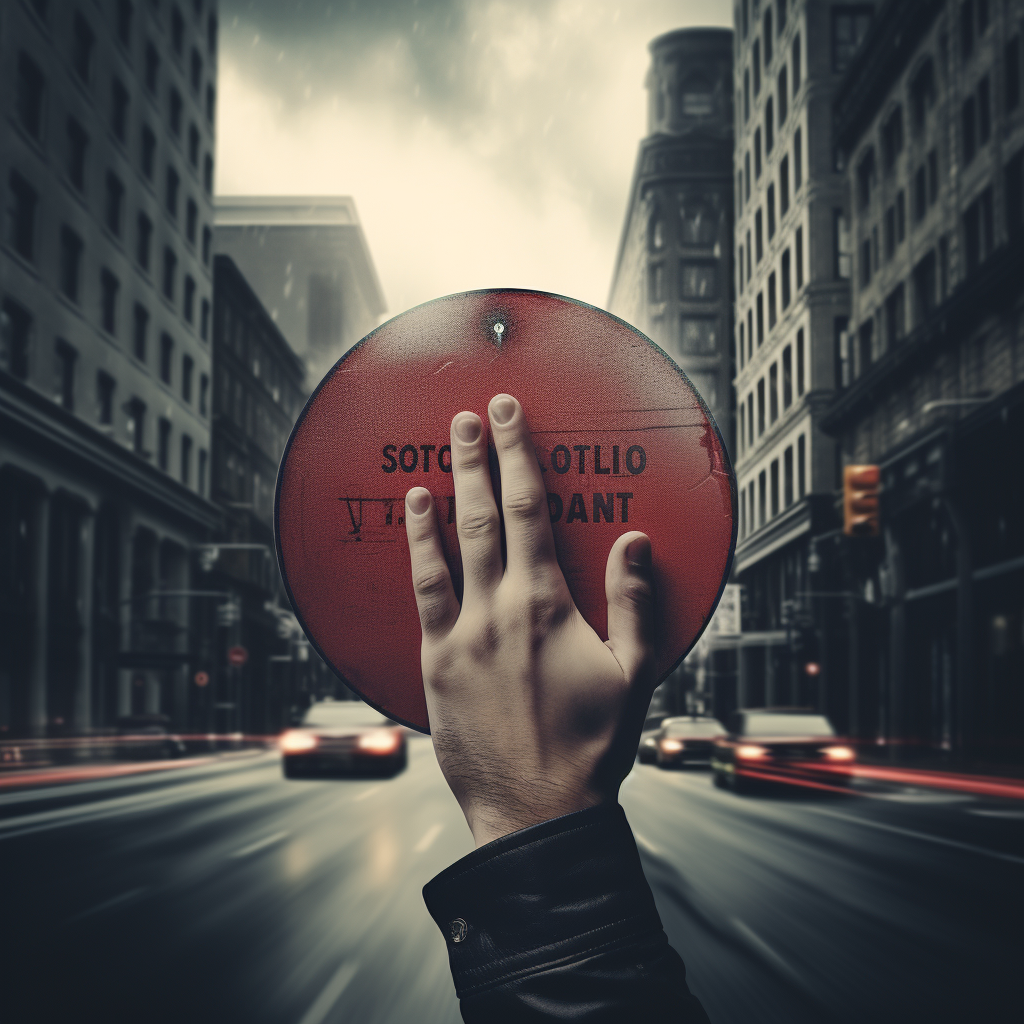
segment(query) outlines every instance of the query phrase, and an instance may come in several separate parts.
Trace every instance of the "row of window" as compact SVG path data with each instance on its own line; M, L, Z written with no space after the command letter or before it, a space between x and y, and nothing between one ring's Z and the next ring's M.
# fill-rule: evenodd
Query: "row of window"
M702 200L680 199L678 210L678 229L681 244L688 247L710 248L718 242L720 218L718 211L710 204ZM651 252L658 252L664 249L668 242L668 226L667 219L659 209L655 209L650 218L648 225L648 247Z
M280 459L290 429L281 423L279 414L273 415L264 398L245 387L242 381L223 368L218 374L220 392L218 398L218 413L227 417L272 460Z
M28 376L32 345L33 319L29 311L9 297L3 304L6 350L3 354L7 369L13 376L23 379ZM77 350L63 338L57 338L54 345L53 399L70 413L76 410L80 388ZM123 407L127 442L134 451L148 458L151 454L146 448L147 406L138 396L131 396ZM95 382L95 416L99 427L114 428L116 412L116 380L104 370L97 370ZM156 463L161 470L169 471L171 421L161 417L158 422ZM181 457L179 463L181 483L191 486L193 440L189 435L182 433L180 443ZM174 347L172 339L166 333L161 340L161 378L170 385ZM181 387L184 400L191 403L193 399L194 362L186 354L182 361ZM199 378L198 409L202 416L208 415L209 391L209 376L203 373ZM199 450L197 484L202 494L205 489L206 451Z
M754 481L740 491L740 513L739 536L743 539L806 495L806 437L802 434L797 437L795 467L794 462L794 445L787 446L783 452L781 490L780 494L780 459L771 460L768 470L762 470L757 476L756 506Z
M739 246L738 273L739 293L743 293L745 284L752 278L752 256L759 264L764 255L765 247L764 235L766 226L768 243L773 239L776 231L776 184L773 180L766 189L765 205L755 211L753 226L753 240L749 229L746 233L746 263L744 264L744 246ZM778 174L778 222L783 221L791 205L790 192L790 155L786 154L779 163ZM793 163L792 186L794 197L802 187L802 140L800 129L794 133L792 157ZM763 214L767 210L767 225Z
M781 359L773 362L769 368L767 378L763 375L745 396L740 398L738 404L738 422L739 450L741 455L752 449L755 443L780 417L780 396L782 413L788 410L795 400L804 394L806 386L805 351L804 329L800 328L797 332L795 343L786 345L782 350ZM781 396L780 391L780 364L781 368ZM795 367L793 353L795 347Z
M802 84L801 36L797 33L790 44L790 65L783 64L776 75L776 93L766 99L763 125L766 142L766 153L771 151L776 128L781 129L788 116L791 96L795 99ZM737 92L737 109L742 109L743 123L748 123L761 87L757 43L754 43L754 86L752 103L749 71L744 72L742 96ZM790 66L792 70L792 76L790 81ZM776 99L778 106L775 110Z
M678 294L682 301L700 301L717 299L719 295L718 274L719 270L717 262L703 261L681 261L678 268ZM668 297L666 285L666 264L660 262L650 265L648 272L648 297L651 302L665 301Z
M794 297L804 286L803 226L795 230L792 250L788 246L781 254L778 277L774 269L768 276L766 289L758 292L754 302L747 311L746 322L740 317L738 337L738 365L741 370L753 358L756 326L756 345L759 349L766 337L775 327L779 317L790 305ZM750 270L749 237L748 232L747 266L746 271L749 280ZM765 294L767 294L767 332L765 322ZM744 259L741 246L740 260Z

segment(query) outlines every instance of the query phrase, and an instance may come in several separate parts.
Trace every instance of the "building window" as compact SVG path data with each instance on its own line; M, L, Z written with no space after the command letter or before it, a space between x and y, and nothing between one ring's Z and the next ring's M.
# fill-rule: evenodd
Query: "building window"
M742 0L741 7L741 24L742 38L745 40L747 36L749 28L749 0Z
M183 54L184 36L184 19L179 9L176 5L172 8L171 19L171 33L172 45L175 53L179 56Z
M133 397L127 407L127 430L129 441L133 451L140 455L145 455L144 441L146 406L139 398Z
M176 136L180 136L181 132L183 104L182 98L177 89L171 89L169 96L169 123L172 133Z
M895 207L896 233L896 245L902 244L905 238L906 230L905 191L901 190L897 193Z
M185 402L191 403L192 399L192 387L194 364L193 359L188 355L184 355L182 366L182 397Z
M711 87L706 80L700 77L693 77L684 84L681 94L680 108L683 116L688 117L701 117L711 115L714 109L713 92Z
M128 91L124 85L119 79L115 78L112 85L111 125L116 138L123 143L126 139L129 104L130 100Z
M752 447L754 443L754 396L752 390L747 397L747 430L748 428L747 440L748 446Z
M112 335L116 334L116 321L117 301L120 285L115 275L108 268L102 268L101 273L101 310L102 326L105 331Z
M754 160L755 180L759 180L762 172L761 135L761 128L756 128L754 138Z
M683 316L680 321L680 353L686 355L714 355L717 351L717 336L718 320L714 317Z
M139 212L137 219L137 239L136 258L139 265L142 269L148 272L150 267L150 258L153 224L145 213Z
M208 84L206 88L205 97L205 112L207 120L212 126L215 115L215 90L212 84Z
M784 452L784 470L783 493L784 507L788 508L793 504L794 498L794 477L793 446L787 446Z
M205 498L207 489L206 479L207 475L208 452L204 449L200 449L198 455L197 489L200 496Z
M1020 102L1020 35L1015 35L1007 43L1005 47L1004 69L1004 90L1005 108L1008 113L1016 109Z
M217 45L217 17L211 12L208 18L207 25L207 42L208 50L211 56L216 55Z
M210 303L207 298L203 298L201 304L200 329L200 334L201 340L205 341L208 339L210 312Z
M738 251L737 273L738 287L738 291L742 296L744 289L744 253L743 246L740 244Z
M1009 233L1013 236L1018 235L1024 225L1024 150L1020 150L1008 161L1005 172L1006 211Z
M209 376L205 374L200 375L199 398L198 406L199 414L205 417L208 413Z
M163 261L163 294L170 301L174 302L177 259L174 253L169 247L165 247Z
M748 149L744 157L745 198L749 202L751 195L751 170L750 153Z
M758 481L758 525L763 527L767 519L767 496L766 473L763 469L759 474Z
M769 374L769 387L768 391L769 403L769 420L772 425L777 421L779 413L778 372L778 366L777 362L773 362L770 367Z
M71 61L74 72L83 83L88 85L91 79L92 59L95 41L94 35L90 27L80 13L76 13L73 28Z
M155 95L157 91L159 74L160 60L159 53L153 44L147 41L145 53L145 68L144 73L145 87L149 93Z
M779 514L779 463L778 459L774 459L770 464L770 482L771 504L771 516L773 517Z
M141 305L137 303L134 305L133 320L133 351L136 358L142 362L146 362L149 316L148 311Z
M834 276L839 279L848 279L851 275L852 254L850 234L845 217L841 208L833 208L833 216Z
M781 304L783 311L789 307L791 299L791 263L790 250L787 248L783 253L781 259Z
M968 273L975 272L992 250L994 237L993 230L994 226L993 217L992 189L989 185L974 202L966 210L964 216L964 233L967 267Z
M664 300L664 266L660 263L649 265L648 272L648 301L652 303L657 303Z
M859 268L860 272L859 279L860 287L865 288L870 284L871 276L871 243L869 238L865 238L861 243L860 250Z
M7 370L12 376L23 380L28 376L29 364L29 354L32 336L33 318L29 311L12 299L8 298L4 301L0 318L0 342L3 346L2 356Z
M198 208L194 200L190 197L187 202L186 215L186 237L188 242L194 246L196 239L198 212Z
M159 470L167 472L169 463L170 439L172 427L171 421L165 418L160 418L158 422L158 431L157 462Z
M905 300L903 283L902 282L890 293L885 302L884 312L886 331L886 343L892 348L905 334Z
M778 114L778 124L780 132L788 116L788 97L787 74L787 69L784 65L779 72L777 80Z
M156 136L148 126L143 126L142 133L141 160L141 168L144 175L148 180L152 180L155 166Z
M191 325L194 321L195 292L196 288L194 279L190 275L186 275L184 283L183 309L184 319Z
M18 77L16 90L16 107L18 119L25 132L37 140L42 137L45 90L45 79L40 69L27 53L20 51L18 61Z
M883 225L883 247L886 261L890 260L894 254L896 242L895 219L895 207L891 205L887 209L884 216Z
M746 343L745 340L745 326L742 318L740 318L739 325L738 350L737 356L740 369L744 368L745 362Z
M712 263L681 262L680 268L681 295L683 299L711 299L717 297L717 265Z
M65 225L61 229L60 250L60 284L62 293L70 300L77 302L79 297L79 288L80 268L83 245L82 241L72 229Z
M748 308L747 315L747 340L748 352L747 357L748 363L753 357L754 332L753 325L753 311Z
M756 253L756 261L759 263L763 257L763 221L761 207L755 212L755 231Z
M736 209L737 217L742 216L743 204L743 175L741 170L737 171L736 184L737 189L736 198Z
M740 535L745 537L747 533L746 512L746 489L742 488L740 495Z
M129 49L131 40L131 32L134 10L134 6L131 0L118 0L117 17L117 30L118 38L122 46Z
M863 375L870 366L873 358L873 339L874 321L870 317L860 327L858 333L858 374Z
M122 212L124 195L124 187L120 180L113 173L108 171L106 177L105 204L105 223L108 230L116 237L120 237L121 233Z
M764 321L763 298L763 293L759 292L756 299L757 340L757 346L760 347L764 339Z
M743 108L744 124L749 120L750 112L750 84L749 69L745 69L743 79Z
M204 188L208 195L212 195L213 185L213 159L211 155L207 154L204 159L204 172L203 176Z
M776 290L776 276L774 271L769 275L768 284L768 327L769 331L773 329L776 323L777 319Z
M935 253L933 249L915 266L912 281L913 285L914 319L915 324L921 324L929 317L936 307L936 287L937 281Z
M876 180L875 156L873 147L869 147L861 158L857 168L857 185L858 209L863 212L869 207Z
M978 88L978 140L980 146L987 143L991 136L991 111L990 80L988 74L979 81Z
M751 234L749 230L746 233L746 279L749 283L752 275L752 255Z
M173 219L177 219L178 199L180 180L179 175L174 167L169 165L166 172L165 203L165 207L168 213Z
M885 122L882 129L882 154L883 172L887 175L891 174L895 168L896 162L903 149L903 130L902 109L898 104Z
M762 35L764 48L764 63L766 70L771 63L773 54L772 37L772 12L770 7L767 7L764 13L763 20L763 31Z
M198 168L200 142L200 134L194 123L189 126L188 156L191 167Z
M183 434L181 438L181 483L187 486L191 486L191 469L192 439L187 435Z
M190 82L193 92L198 93L200 89L202 77L202 59L197 49L193 47L191 51L190 64Z
M72 116L67 119L67 172L70 183L79 193L84 192L86 160L89 142L89 138L82 127Z
M779 168L779 191L780 219L784 218L789 208L789 155L782 157Z
M795 232L794 249L794 255L796 271L795 276L796 289L799 291L803 286L804 281L803 270L803 248L802 227L798 227Z
M764 434L766 425L765 418L765 380L763 376L758 380L757 389L757 435L759 438Z
M797 443L797 469L798 497L802 499L806 493L806 451L805 435L801 434L798 438Z
M910 87L911 114L912 130L918 135L923 132L928 114L935 102L935 85L934 68L931 58L928 58L912 79Z
M766 155L771 154L774 144L774 108L773 99L770 95L766 101L765 106L764 121L765 143L765 151Z
M964 0L960 6L960 40L962 56L965 62L972 54L974 43L974 31L973 0Z
M160 343L160 378L166 385L171 385L172 381L172 371L174 342L170 335L165 332L161 334Z
M927 165L928 203L930 207L938 200L939 176L937 150L933 148L929 153L927 159Z
M963 160L965 165L970 163L974 158L977 148L976 125L976 105L974 96L969 96L963 103L961 116L962 134Z
M802 137L801 130L797 129L794 133L793 144L793 182L794 193L798 193L802 185Z
M761 85L760 39L758 39L752 43L752 62L753 94L756 98L759 94Z
M803 328L800 328L797 333L796 348L796 375L797 393L798 397L803 395L805 390L805 355L804 332Z
M97 402L97 420L100 425L109 426L113 424L114 401L115 381L111 376L100 369L97 374L96 398Z
M29 261L34 259L35 222L38 199L37 193L17 171L11 171L9 179L8 239L10 245L20 256Z
M793 39L791 50L792 80L792 86L793 96L796 97L801 84L801 50L800 35L796 34Z
M833 318L833 345L835 376L835 387L840 388L849 385L848 344L848 334L849 316L838 316Z
M767 234L769 242L774 237L775 231L775 189L774 182L767 187L766 207L767 211Z
M913 184L913 200L914 222L918 223L924 219L927 211L927 189L925 165L923 163L915 173Z
M832 70L836 73L844 72L868 30L872 14L872 7L867 5L832 7Z
M788 409L792 403L793 399L792 360L792 345L786 345L783 350L782 357L782 398L783 410Z
M702 247L711 247L717 240L717 217L704 203L697 203L684 203L680 208L682 239L684 245Z

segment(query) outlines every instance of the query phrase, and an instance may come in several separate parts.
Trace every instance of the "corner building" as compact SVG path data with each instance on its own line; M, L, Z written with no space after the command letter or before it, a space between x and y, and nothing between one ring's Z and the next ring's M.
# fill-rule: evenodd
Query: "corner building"
M208 501L212 207L217 17L211 0L105 0L81 4L9 1L0 8L0 191L0 703L0 736L58 735L110 726L120 714L163 713L179 728L187 725L191 675L203 659L199 606L181 593L191 589L191 549L218 524L217 509Z
M727 29L682 29L658 37L650 45L651 65L647 78L649 135L641 142L607 308L649 336L678 362L713 413L729 450L734 450L731 392L731 248L732 214L730 165L732 148L731 34Z
M819 577L812 590L807 568L815 540L835 531L836 445L820 428L821 416L837 388L841 346L849 321L850 232L844 213L846 182L836 163L831 121L832 94L870 24L872 4L741 0L735 7L735 132L736 376L737 442L734 451L738 481L740 522L734 573L743 590L743 634L740 641L736 701L739 706L792 704L816 707L833 716L846 658L823 640L834 633L842 606L825 595L840 588Z

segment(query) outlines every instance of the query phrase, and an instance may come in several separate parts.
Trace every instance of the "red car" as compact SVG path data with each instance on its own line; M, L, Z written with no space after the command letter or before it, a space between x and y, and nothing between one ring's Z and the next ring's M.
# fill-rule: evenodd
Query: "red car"
M852 774L850 770L855 761L855 751L848 743L836 738L834 730L825 716L810 709L784 708L738 709L729 717L727 734L716 742L712 758L715 785L738 792L749 791L756 783L783 783L809 785L816 788L843 788L849 784Z
M286 731L279 740L284 775L288 778L300 778L321 775L394 775L405 769L407 762L407 741L404 729L360 701L343 701L325 700L313 704L307 711L300 726Z

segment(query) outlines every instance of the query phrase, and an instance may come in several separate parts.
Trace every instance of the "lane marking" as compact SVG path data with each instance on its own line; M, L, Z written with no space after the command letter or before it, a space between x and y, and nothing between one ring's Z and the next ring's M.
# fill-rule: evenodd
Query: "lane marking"
M342 964L301 1019L300 1024L321 1024L357 973L358 967L358 961L347 961Z
M433 843L442 831L444 826L440 823L436 823L429 829L419 841L414 848L414 852L419 853L425 852Z
M991 818L1015 820L1024 820L1024 811L1017 810L999 809L969 808L968 812L974 815Z
M734 926L747 941L766 959L777 968L798 982L802 987L806 987L798 971L791 965L766 942L759 936L744 922L734 916L731 920Z
M283 831L265 837L235 851L229 855L232 858L243 858L277 843L287 837L290 833Z
M381 785L378 784L364 791L353 798L354 801L362 801L372 796L381 789Z
M1020 865L1024 865L1024 857L1005 853L950 839L873 821L853 815L849 815L834 811L814 807L806 809L813 813L915 839Z
M126 902L132 901L145 892L148 887L143 886L125 892L100 903L73 916L66 921L64 925L72 925L92 916L106 911Z

